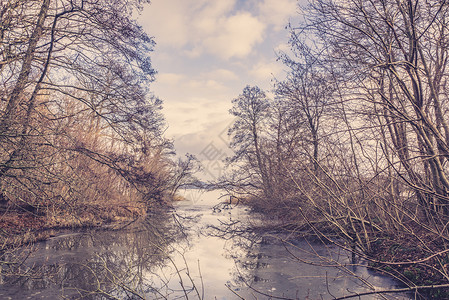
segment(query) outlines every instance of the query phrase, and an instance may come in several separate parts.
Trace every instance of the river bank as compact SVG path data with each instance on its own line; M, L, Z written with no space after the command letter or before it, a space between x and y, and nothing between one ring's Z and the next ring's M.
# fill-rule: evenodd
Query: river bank
M77 207L75 212L72 207L50 211L46 210L34 211L29 210L19 207L13 207L3 210L0 214L0 226L1 230L0 237L2 241L2 248L18 247L22 245L45 240L53 236L58 232L66 230L77 230L93 228L113 229L122 227L141 218L144 218L148 211L158 209L162 209L162 206L149 208L135 203L122 203L87 204Z
M306 238L312 241L321 241L326 244L337 246L351 254L351 260L361 261L374 272L393 278L400 283L402 291L413 293L417 299L449 299L449 285L447 281L449 272L448 251L440 239L446 239L429 227L423 229L423 223L418 219L404 218L395 225L401 225L402 231L397 228L389 230L381 230L380 226L375 224L385 222L374 218L370 221L342 216L338 218L334 218L329 215L321 214L319 210L298 201L285 202L275 207L272 203L265 201L262 197L241 200L254 211L264 216L265 223L253 227L254 231L271 231L289 236L290 239L297 240Z

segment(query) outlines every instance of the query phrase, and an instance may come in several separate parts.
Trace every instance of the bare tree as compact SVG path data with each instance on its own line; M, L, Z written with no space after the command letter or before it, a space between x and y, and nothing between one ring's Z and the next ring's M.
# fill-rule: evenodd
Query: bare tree
M371 1L367 3L360 1L314 1L312 5L314 22L321 22L320 26L314 26L314 32L322 38L327 40L336 64L347 71L347 75L355 79L346 85L347 90L364 90L366 94L359 99L370 106L370 110L366 109L362 112L377 119L388 139L386 145L394 155L392 163L399 172L398 163L404 171L400 174L410 187L415 191L417 199L424 209L445 214L448 187L447 172L444 166L447 158L448 129L444 116L447 104L444 93L447 48L445 40L447 6L445 1L433 1L429 2L417 1Z
M235 153L229 160L229 162L242 164L239 167L242 172L239 176L242 180L240 185L246 185L249 183L257 189L262 191L267 199L273 198L273 189L266 163L266 155L263 148L263 132L266 131L267 121L270 111L270 106L269 101L264 92L257 87L246 86L240 96L232 101L234 105L230 112L236 119L233 125L229 130L228 134L232 137L231 146Z
M291 30L291 34L290 43L293 55L288 55L284 53L280 54L279 58L289 69L287 79L276 83L275 90L277 96L280 97L287 107L291 109L290 116L291 126L301 128L302 130L301 138L306 141L305 145L311 145L312 150L306 149L306 153L309 157L313 166L314 171L318 173L319 164L320 127L324 112L330 106L333 94L333 82L330 77L331 75L320 60L318 50L314 50L302 36L299 36L295 30Z
M150 58L154 42L133 19L133 15L148 1L46 0L2 0L0 7L0 131L0 203L26 210L38 218L45 218L49 224L66 226L69 219L76 224L93 225L93 217L105 221L115 219L114 212L132 217L145 211L145 206L168 195L172 164L169 160L172 144L163 137L164 125L161 100L150 93L149 86L155 75ZM111 209L101 209L102 205ZM108 217L105 211L112 212Z
M321 52L320 60L331 73L330 79L334 81L333 98L338 99L331 108L335 113L320 125L326 127L327 140L320 145L327 165L318 164L325 176L321 178L311 177L312 181L308 185L300 180L295 180L297 187L326 220L361 252L376 257L376 249L380 251L392 242L400 243L405 248L414 243L416 261L407 263L421 272L432 272L434 281L444 288L448 278L442 257L437 253L445 253L447 241L448 162L447 87L447 15L449 7L447 1L422 1L418 0L398 1L381 0L367 1L333 0L314 0L306 7L305 22L293 30L296 36L308 35L309 39L316 38ZM411 285L419 283L409 278L403 280ZM385 239L381 247L377 242L379 238ZM407 267L401 266L400 270L407 271ZM390 262L395 266L401 265L396 262ZM428 246L431 238L433 246Z
M411 287L425 282L407 275L413 267L420 274L431 274L438 287L446 288L449 276L446 266L449 182L448 157L449 143L447 71L449 49L447 41L447 31L449 6L447 1L395 0L312 0L304 11L304 22L296 28L290 27L293 56L281 54L280 58L289 69L287 80L276 83L275 89L278 99L267 106L267 114L235 114L250 106L235 106L231 112L238 118L231 131L236 155L247 169L237 171L248 185L252 184L259 189L276 194L280 185L290 188L297 210L289 215L297 218L296 228L304 228L304 222L318 234L371 261L376 265L394 267L396 276ZM388 247L398 242L404 250L412 246L415 254L409 262L394 256L380 262L379 253L388 256ZM237 98L234 103L251 103L250 97ZM336 233L347 242L343 243L331 236ZM251 122L251 116L258 116L259 123ZM421 291L433 290L424 285ZM261 202L254 205L266 205Z

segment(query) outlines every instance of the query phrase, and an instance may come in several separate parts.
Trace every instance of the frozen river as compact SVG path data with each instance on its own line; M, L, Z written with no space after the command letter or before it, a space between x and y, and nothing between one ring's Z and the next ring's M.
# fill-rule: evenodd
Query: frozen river
M150 217L150 221L131 225L116 231L92 231L62 234L34 246L17 250L24 262L16 276L1 278L0 299L305 299L331 299L379 289L394 289L398 284L391 279L369 270L363 266L350 266L350 254L336 247L305 240L287 241L285 236L278 234L257 235L244 231L247 224L260 221L243 206L215 209L220 193L216 191L204 193L194 190L187 190L184 195L188 200L176 203L175 211L159 212ZM387 299L409 299L403 295L388 295ZM386 299L370 295L361 299Z

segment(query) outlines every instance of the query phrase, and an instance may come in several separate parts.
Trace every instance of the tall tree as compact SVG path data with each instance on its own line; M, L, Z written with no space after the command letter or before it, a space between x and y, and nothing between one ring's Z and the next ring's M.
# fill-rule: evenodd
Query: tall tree
M390 163L396 166L396 161L404 172L395 167L407 184L415 191L417 199L424 209L447 214L449 183L446 165L449 152L449 129L445 116L448 106L446 90L448 48L446 40L448 6L446 1L359 1L311 1L311 22L320 26L312 26L313 32L323 40L331 48L333 65L346 71L346 78L352 78L345 81L348 94L351 90L354 95L364 89L364 95L358 99L371 107L358 105L358 110L373 120L377 120L387 138L384 148L389 148L393 156Z
M264 192L265 197L270 200L273 196L273 189L268 170L266 160L266 155L263 148L264 141L263 132L266 130L267 122L270 112L270 105L266 94L258 87L246 86L238 97L232 100L233 106L230 110L231 115L236 117L233 126L230 128L228 133L232 138L230 147L235 151L234 156L230 158L230 162L238 162L242 164L242 170L245 170L245 174L241 176L245 182L252 182L256 187Z
M0 145L0 184L3 197L23 201L47 198L48 187L60 182L70 183L79 160L84 160L111 170L139 190L150 195L155 195L155 190L163 189L154 172L147 166L150 157L166 165L159 157L161 153L168 153L170 145L162 136L164 122L161 112L161 101L149 93L148 87L155 73L151 65L150 54L155 43L133 19L133 14L149 1L133 0L129 1L113 0L1 0L0 27ZM77 193L82 193L85 188L77 187Z
M324 113L330 104L334 90L330 72L325 67L320 60L319 53L316 53L312 47L307 45L309 41L303 40L303 37L297 34L295 30L291 30L291 37L289 42L291 46L292 55L281 53L279 57L282 62L288 67L289 72L286 80L277 82L275 86L276 95L283 101L290 111L290 115L295 117L291 119L291 126L296 127L301 130L301 137L305 142L303 145L306 153L309 157L315 173L318 171L319 161L320 127Z

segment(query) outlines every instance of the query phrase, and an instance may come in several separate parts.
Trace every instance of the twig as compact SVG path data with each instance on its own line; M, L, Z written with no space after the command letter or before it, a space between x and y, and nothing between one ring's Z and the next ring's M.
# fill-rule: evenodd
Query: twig
M419 290L434 289L449 288L449 284L443 284L439 285L421 286L406 288L387 290L380 290L376 291L359 293L355 293L352 295L345 296L333 299L336 300L340 300L347 299L364 296L368 295L379 294L385 294L400 293L409 292L413 291L418 292Z
M232 289L228 284L225 284L225 285L232 293L238 297L240 297L238 298L244 300L246 299L242 297L233 290Z

